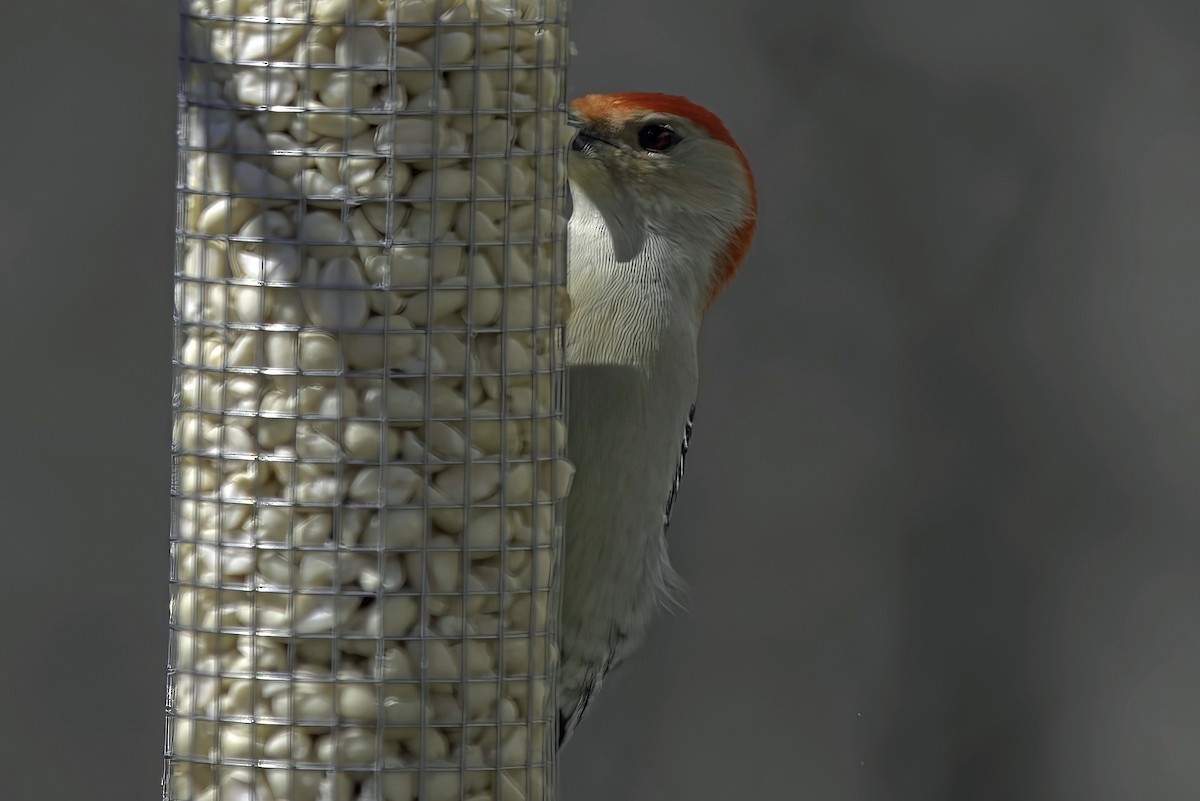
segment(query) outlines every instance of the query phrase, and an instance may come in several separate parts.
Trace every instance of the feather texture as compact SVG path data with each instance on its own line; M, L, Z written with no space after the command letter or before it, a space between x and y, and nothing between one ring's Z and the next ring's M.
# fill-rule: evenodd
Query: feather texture
M698 375L696 347L703 314L742 262L754 230L757 211L753 182L746 159L716 116L682 98L661 95L629 94L584 97L573 105L573 119L583 138L571 155L570 176L572 204L568 242L568 285L572 310L565 332L569 379L569 456L577 468L567 503L558 697L560 745L569 737L607 677L644 639L656 609L670 598L677 581L668 558L666 532L677 499L693 428ZM649 132L673 131L666 147L642 146L644 125Z

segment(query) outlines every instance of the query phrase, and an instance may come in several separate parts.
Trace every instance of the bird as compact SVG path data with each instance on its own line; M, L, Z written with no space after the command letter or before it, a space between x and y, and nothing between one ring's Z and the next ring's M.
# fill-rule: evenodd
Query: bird
M705 313L741 267L753 239L759 213L754 178L746 156L717 115L684 97L657 93L588 94L571 102L567 123L576 130L567 156L571 204L567 241L567 290L571 310L564 329L568 378L568 454L577 471L567 500L561 614L559 626L558 731L560 748L572 734L607 675L642 643L657 607L670 603L680 583L669 562L666 535L692 435L698 382L698 336Z

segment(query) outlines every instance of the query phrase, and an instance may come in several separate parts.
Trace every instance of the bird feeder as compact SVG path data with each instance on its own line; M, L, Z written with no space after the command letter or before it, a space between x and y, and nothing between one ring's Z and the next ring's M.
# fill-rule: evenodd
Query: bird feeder
M553 797L555 757L555 631L563 497L567 491L561 338L564 273L566 3L558 0L183 0L178 139L170 633L164 798L174 801L544 801Z

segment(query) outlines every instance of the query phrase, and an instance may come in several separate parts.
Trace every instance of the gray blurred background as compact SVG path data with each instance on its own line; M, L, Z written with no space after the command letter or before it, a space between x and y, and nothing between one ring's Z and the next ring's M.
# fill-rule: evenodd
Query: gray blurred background
M1200 5L1194 2L814 0L810 2L575 0L573 93L636 89L683 93L721 113L758 172L761 213L758 239L741 276L708 317L696 436L671 536L675 563L688 582L687 613L661 619L645 652L612 679L562 758L563 801L1094 799L1200 798L1200 492L1200 314ZM173 1L66 2L7 6L1 63L0 325L5 531L0 577L4 632L0 655L0 793L4 798L121 801L158 798L166 641L169 385L176 13Z

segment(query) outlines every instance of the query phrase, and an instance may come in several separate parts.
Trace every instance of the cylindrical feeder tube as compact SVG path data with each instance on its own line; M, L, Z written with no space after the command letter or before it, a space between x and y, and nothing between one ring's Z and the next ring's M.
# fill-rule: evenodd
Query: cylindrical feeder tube
M171 605L164 798L186 801L547 801L553 796L556 716L553 681L562 503L571 478L565 448L561 330L565 308L565 6L555 0L183 0L177 224Z

